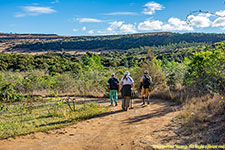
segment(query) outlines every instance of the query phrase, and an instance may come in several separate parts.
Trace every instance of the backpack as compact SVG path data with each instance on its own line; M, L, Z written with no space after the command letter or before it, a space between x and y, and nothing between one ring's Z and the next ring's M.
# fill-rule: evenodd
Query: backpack
M144 75L143 86L145 88L149 88L151 84L151 81L149 76Z
M117 82L116 78L112 78L113 83L112 81L112 87L117 89L117 91L119 87Z

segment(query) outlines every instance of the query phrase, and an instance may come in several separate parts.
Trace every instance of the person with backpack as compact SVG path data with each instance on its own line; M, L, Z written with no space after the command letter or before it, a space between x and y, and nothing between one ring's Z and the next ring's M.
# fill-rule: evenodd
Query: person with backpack
M117 106L118 93L119 87L119 80L115 77L115 73L112 73L111 76L112 77L108 80L107 85L107 86L109 93L110 98L111 106L113 106L113 99L115 103L115 106Z
M141 81L141 87L140 85L142 98L143 100L143 104L141 105L145 105L145 98L147 98L147 104L150 104L149 97L149 90L152 83L152 79L149 75L149 73L147 69L146 71L145 69L144 74L141 78L140 83Z
M121 79L120 86L121 84L121 91L123 99L122 100L122 109L126 111L127 111L128 107L129 107L132 94L132 88L134 85L134 81L130 75L130 74L127 70L124 74L124 75Z

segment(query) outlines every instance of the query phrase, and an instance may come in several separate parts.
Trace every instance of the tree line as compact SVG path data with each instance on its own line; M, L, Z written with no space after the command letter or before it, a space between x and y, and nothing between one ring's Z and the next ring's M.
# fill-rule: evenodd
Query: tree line
M85 51L89 50L93 51L112 50L125 50L133 48L137 48L141 46L158 46L167 45L173 43L179 43L184 42L191 43L195 42L199 43L200 42L211 43L220 42L225 40L225 34L203 33L186 33L182 34L178 33L162 32L164 33L146 34L137 34L125 35L109 36L77 37L66 38L57 40L48 40L28 42L21 43L11 47L5 51L12 51L15 49L19 49L25 52L29 52L33 51L36 52L52 50L55 51L72 51L76 50Z

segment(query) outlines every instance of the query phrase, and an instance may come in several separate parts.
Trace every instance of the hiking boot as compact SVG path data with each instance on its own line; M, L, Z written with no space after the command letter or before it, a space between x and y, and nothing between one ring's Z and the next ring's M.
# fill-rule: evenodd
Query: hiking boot
M148 106L150 103L148 100L147 102Z
M145 99L146 98L142 97L143 104L141 105L145 105Z
M115 104L116 107L118 105L116 101Z

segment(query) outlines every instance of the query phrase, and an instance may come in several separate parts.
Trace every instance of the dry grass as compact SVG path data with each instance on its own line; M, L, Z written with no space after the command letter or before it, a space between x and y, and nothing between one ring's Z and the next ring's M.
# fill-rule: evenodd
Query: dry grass
M60 128L77 122L83 120L88 119L95 116L108 111L108 108L101 106L96 103L92 103L76 104L76 111L71 111L67 105L56 101L56 102L45 103L41 103L37 105L30 107L24 107L23 103L9 106L5 109L0 109L0 139L33 133L33 132L46 131L53 129Z
M182 132L187 132L194 137L200 142L207 144L220 144L225 143L225 111L224 113L225 107L225 102L223 98L223 96L216 96L212 97L208 96L204 96L204 97L193 98L185 104L182 111L181 112L178 117L180 122L182 126L181 127Z
M225 144L225 103L224 96L220 95L214 96L203 93L199 93L199 91L192 89L182 88L171 91L168 87L165 91L152 91L151 97L157 98L174 101L183 106L180 113L177 117L176 125L177 127L175 132L179 134L181 140L183 137L183 142L191 142L185 144L193 144L193 142L200 144Z
M189 93L187 89L171 90L168 88L166 90L160 91L159 90L151 92L151 97L156 98L167 100L170 100L179 104L182 104L189 100L190 98L194 96L194 94L189 91Z

